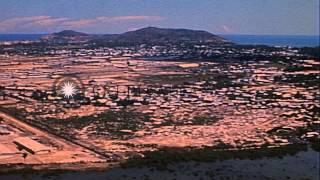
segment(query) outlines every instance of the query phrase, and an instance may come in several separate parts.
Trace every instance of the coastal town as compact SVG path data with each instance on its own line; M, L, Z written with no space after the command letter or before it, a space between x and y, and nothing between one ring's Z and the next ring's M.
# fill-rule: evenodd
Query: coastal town
M320 0L288 0L274 1L248 0L244 1L230 0L89 0L53 0L12 0L0 2L0 180L299 180L320 180L320 8Z
M319 78L320 59L300 48L239 45L182 44L154 45L141 44L137 46L117 47L97 47L91 44L50 44L40 49L36 42L31 43L2 43L0 51L0 140L0 165L7 167L24 164L39 166L81 164L88 167L105 166L134 157L143 157L145 152L156 151L164 147L181 148L195 148L210 147L214 149L237 150L280 147L295 144L313 143L319 141ZM65 82L72 83L76 90L67 96L60 91Z

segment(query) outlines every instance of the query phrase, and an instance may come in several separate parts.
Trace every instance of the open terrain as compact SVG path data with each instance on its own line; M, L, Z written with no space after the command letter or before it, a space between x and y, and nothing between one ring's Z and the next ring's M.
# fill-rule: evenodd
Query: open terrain
M200 44L169 42L167 46L162 45L142 44L137 46L119 47L105 47L88 40L84 42L79 36L87 38L87 35L65 32L53 35L54 40L62 34L67 42L51 41L44 46L40 43L5 45L1 46L0 64L0 140L0 166L3 171L18 169L72 169L105 168L120 165L128 166L143 163L153 165L165 156L168 160L159 164L165 166L170 163L188 160L204 160L214 161L220 158L218 154L227 159L239 157L228 154L236 151L240 158L250 157L247 152L253 152L258 157L280 154L279 147L284 153L294 154L299 152L301 147L311 147L318 151L319 131L319 71L320 63L314 49L258 46L244 46L229 44ZM63 94L60 89L65 81L75 83L76 92L69 97ZM152 31L158 35L168 31L149 28L143 30ZM129 33L130 37L135 37L137 32Z

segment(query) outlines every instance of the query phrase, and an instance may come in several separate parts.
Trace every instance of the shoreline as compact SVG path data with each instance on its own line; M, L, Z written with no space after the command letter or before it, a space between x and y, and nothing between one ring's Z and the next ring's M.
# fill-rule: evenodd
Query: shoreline
M80 162L78 163L61 163L39 164L35 165L25 164L20 164L4 165L0 165L0 176L5 175L17 173L27 173L25 174L32 173L58 173L73 172L94 171L102 171L114 168L114 167L118 167L119 163L106 163L98 162L96 163L92 162L90 163Z
M121 162L116 162L112 163L108 162L96 162L62 163L38 164L33 165L25 164L0 165L0 175L9 175L17 173L21 174L42 173L56 173L79 172L98 172L110 170L116 168L121 168L125 169L130 168L154 167L160 170L166 169L168 164L188 162L220 162L228 160L241 160L245 159L252 160L256 160L266 158L282 158L286 156L293 156L299 153L311 150L319 152L311 147L309 144L289 144L289 145L277 147L263 147L252 149L240 149L236 150L218 149L213 147L193 148L163 148L156 151L149 152L145 152L143 158L134 158Z

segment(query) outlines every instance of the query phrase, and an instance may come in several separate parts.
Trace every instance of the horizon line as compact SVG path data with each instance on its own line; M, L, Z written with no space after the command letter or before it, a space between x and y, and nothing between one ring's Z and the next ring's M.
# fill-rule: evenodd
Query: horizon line
M320 34L257 34L239 33L214 33L207 31L208 32L214 35L232 35L249 36L308 36L312 37L311 36L315 37L316 36L320 37ZM43 33L30 33L26 32L20 33L0 33L0 35L47 35L55 33L58 33L64 31L63 29L62 31ZM122 34L131 31L126 31L122 33L91 33L80 31L73 30L76 32L79 32L84 33L90 35L113 35ZM191 28L190 30L192 30Z

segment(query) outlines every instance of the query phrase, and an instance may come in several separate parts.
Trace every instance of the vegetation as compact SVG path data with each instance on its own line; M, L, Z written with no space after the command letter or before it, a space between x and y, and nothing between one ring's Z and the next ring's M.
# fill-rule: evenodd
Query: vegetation
M291 83L297 85L295 86L306 87L319 87L319 82L320 78L319 74L287 74L289 75L276 76L274 79L275 82Z
M242 84L233 82L236 80L244 77L246 75L244 74L238 74L231 76L227 74L216 73L202 72L195 69L194 71L189 74L185 74L165 75L155 75L147 77L144 78L143 81L147 82L163 84L182 85L186 85L194 83L194 82L205 81L204 87L208 89L219 89L227 87L238 87L244 85Z
M313 57L317 59L320 59L320 46L316 46L318 47L305 47L300 49L300 52L308 55Z
M205 116L201 115L203 116L195 116L192 120L191 122L193 122L190 124L195 125L210 125L215 123L222 118L215 116Z
M313 143L312 142L311 147L312 149L318 152L320 152L320 142L318 141Z
M280 158L286 155L294 155L299 152L307 150L307 146L302 144L293 144L280 147L276 147L272 148L268 147L264 147L257 149L235 150L219 150L215 147L191 148L193 147L185 148L163 148L157 151L145 152L143 157L134 157L122 163L122 167L134 167L151 166L156 167L159 169L166 169L167 165L178 162L196 161L197 162L211 162L232 159L259 159L265 157L278 157Z
M57 130L66 132L70 132L70 129L79 130L84 129L82 128L88 127L87 132L92 134L101 135L108 135L108 137L118 139L116 138L125 139L130 138L133 134L136 131L143 128L145 122L149 122L149 116L145 114L129 110L124 109L120 111L114 111L110 110L97 115L80 117L73 117L66 119L58 119L50 118L45 121L51 127Z

